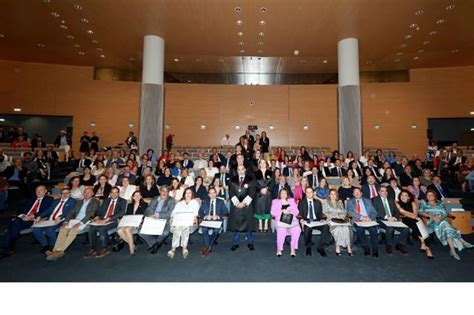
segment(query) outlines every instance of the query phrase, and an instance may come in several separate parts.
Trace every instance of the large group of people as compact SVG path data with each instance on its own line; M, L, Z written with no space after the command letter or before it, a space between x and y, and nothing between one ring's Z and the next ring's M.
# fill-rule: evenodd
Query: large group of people
M286 236L290 236L290 256L296 257L302 233L306 256L312 256L313 245L321 257L327 257L327 247L335 243L335 255L341 256L344 249L352 258L355 238L363 250L365 256L379 257L379 236L384 233L385 253L390 256L396 251L403 255L408 255L407 244L411 238L420 244L420 250L430 259L434 258L430 246L434 237L443 245L448 246L450 255L459 261L459 251L472 247L451 224L443 202L450 194L440 177L458 178L465 189L464 180L472 171L472 164L455 145L447 149L447 154L430 143L425 161L416 157L409 159L391 152L385 156L381 149L372 154L367 150L360 156L356 153L334 151L330 154L308 150L303 146L290 154L280 147L270 147L270 140L264 131L253 136L248 129L235 145L231 145L228 135L221 142L225 150L214 148L208 152L199 152L196 159L192 159L189 153L164 150L158 155L152 148L139 156L137 144L138 140L131 131L122 150L99 150L97 135L85 132L81 138L80 155L74 162L74 171L67 175L64 186L55 200L49 195L44 181L39 181L34 190L34 195L9 224L1 240L1 258L13 255L14 244L24 230L32 227L33 234L42 246L41 252L50 260L58 260L78 235L87 233L89 242L84 258L103 257L109 254L111 248L117 251L127 246L131 255L135 255L138 241L143 241L151 254L157 254L171 235L171 245L166 254L171 260L181 246L183 259L189 255L188 247L190 235L199 229L203 236L202 256L210 255L220 234L227 231L232 232L231 251L239 250L241 234L245 234L248 250L255 251L254 233L276 232L276 257L283 256ZM47 154L39 157L37 150L34 159L28 152L1 171L5 185L22 187L31 171L28 164L43 159L46 164L51 163ZM140 226L118 226L125 216L141 215L145 218L166 220L165 228L158 236L142 233ZM57 147L70 146L70 138L61 132L56 142ZM215 225L203 225L207 221L219 222ZM185 224L190 216L194 218L192 222ZM43 221L55 223L42 226ZM425 231L433 233L426 238Z

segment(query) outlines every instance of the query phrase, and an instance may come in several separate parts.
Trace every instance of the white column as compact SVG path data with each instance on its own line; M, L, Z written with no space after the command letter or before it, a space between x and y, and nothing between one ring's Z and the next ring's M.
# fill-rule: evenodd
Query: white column
M337 46L338 50L338 103L339 143L339 150L346 155L349 150L359 154L362 154L362 128L361 105L360 93L359 66L358 39L354 38L347 38L339 41Z
M161 37L153 35L146 35L144 39L142 77L142 84L140 106L140 123L139 146L141 155L151 148L155 153L160 154L162 150L163 140L163 88L164 66L164 52L165 42Z

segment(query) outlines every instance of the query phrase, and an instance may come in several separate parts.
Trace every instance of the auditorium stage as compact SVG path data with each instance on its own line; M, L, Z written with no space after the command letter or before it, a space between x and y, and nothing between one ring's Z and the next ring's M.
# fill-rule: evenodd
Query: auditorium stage
M39 253L40 245L32 245L33 239L32 235L23 236L17 243L16 253L11 257L0 260L0 281L21 282L51 281L56 282L84 282L88 281L107 282L111 281L124 282L184 282L264 282L268 281L287 282L348 282L371 281L402 282L435 282L439 281L450 282L474 281L474 274L471 269L474 264L474 250L463 250L460 255L463 261L456 261L448 255L448 249L439 245L431 246L436 259L430 260L418 251L418 246L409 246L409 256L402 256L397 252L389 258L381 245L379 258L364 257L362 249L355 247L355 257L348 257L345 251L341 257L334 256L334 247L327 248L328 257L322 258L315 252L312 257L306 257L301 249L296 258L291 258L287 248L283 257L279 258L275 257L275 236L271 234L256 234L255 251L251 253L243 243L235 253L230 251L230 232L222 236L212 254L205 258L200 255L201 236L196 234L191 237L195 244L189 247L191 255L184 261L180 250L172 261L166 255L169 245L162 249L155 255L149 255L144 244L140 246L136 255L131 258L126 248L118 253L111 252L109 256L100 259L94 258L87 260L82 258L86 248L82 243L83 237L78 238L64 257L56 262L46 261L45 256ZM473 236L465 238L472 242ZM304 243L301 237L300 246Z

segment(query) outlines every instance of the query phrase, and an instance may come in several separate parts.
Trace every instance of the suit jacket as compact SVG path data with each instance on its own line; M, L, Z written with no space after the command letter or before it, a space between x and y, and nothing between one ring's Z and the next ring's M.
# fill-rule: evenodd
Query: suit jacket
M413 175L411 175L411 177L405 173L401 174L399 178L400 178L400 185L403 187L408 187L412 182Z
M72 198L68 198L64 205L63 204L62 213L60 217L62 219L66 217L67 217L68 213L73 209L76 203L76 199ZM45 211L38 214L41 218L49 218L53 213L55 209L59 204L61 201L60 197L56 199L51 203L50 207L45 210Z
M331 169L331 176L339 177L337 170L337 167L335 167ZM345 176L346 174L346 170L342 167L340 167L342 176Z
M80 221L84 224L91 219L96 216L98 212L100 207L100 203L98 199L92 198L89 202L86 208L86 216ZM66 222L67 222L71 220L71 219L75 219L79 213L81 208L84 203L84 200L80 200L75 203L74 208L69 211L69 212L66 217L65 223Z
M370 188L368 183L366 183L362 185L361 188L363 195L365 198L369 198L369 200L371 195L370 192ZM377 192L377 196L379 193L380 185L377 183L374 184Z
M441 192L439 191L435 185L432 184L427 187L427 190L434 190L432 191L436 192L438 200L441 200L442 198ZM441 188L443 192L443 194L445 198L449 197L449 192L447 187L443 184L441 184Z
M306 176L308 181L308 185L311 187L313 187L313 174L310 174ZM322 174L320 173L322 172L318 172L317 176L318 180L318 185L319 183L320 182L322 178L324 178ZM329 173L328 174L329 176Z
M231 179L231 178L228 173L225 173L225 183L222 183L221 181L221 186L227 185L225 186L227 186L229 182ZM216 173L218 174L215 174L214 178L218 178L221 179L221 173Z
M158 213L159 219L165 219L169 220L170 217L173 210L175 206L175 202L174 198L168 196L165 200L162 208L160 212ZM153 198L150 204L147 208L144 213L145 216L152 216L155 214L155 210L157 206L160 199L160 196L156 196L158 197Z
M2 175L8 180L14 174L14 170L15 166L14 165L10 165L12 166L8 166L3 172ZM27 171L23 166L20 171L18 176L21 182L25 182L24 181L27 175Z
M367 213L368 217L372 220L375 220L377 216L377 212L372 203L370 199L363 197L361 199L365 206ZM351 198L347 203L347 209L348 213L353 219L353 221L359 221L361 216L360 214L355 213L356 206L356 202L355 198Z
M372 203L377 212L377 219L384 220L386 215L385 211L385 208L383 204L382 200L383 199L379 196L372 199ZM398 219L400 218L400 214L397 207L396 208L395 200L390 198L389 199L387 195L387 200L390 208L391 216L396 218Z
M87 167L85 166L90 167L92 163L91 159L85 158L83 163L81 159L76 160L76 163L75 167L77 168L81 167L79 168ZM83 164L85 165L82 165Z
M115 162L119 165L124 165L125 163L123 159L121 158L115 158L117 159L109 158L111 159L107 159L105 163L105 167L111 167L113 162Z
M59 134L55 140L54 144L57 146L61 145L60 144L60 141L61 137ZM72 145L72 141L70 136L68 135L66 135L66 140L68 144L69 145L71 146Z
M146 202L142 201L139 205L136 212L135 211L135 215L143 215L146 210L148 206L148 205ZM134 215L133 211L134 209L134 204L133 202L129 204L128 203L126 210L125 215Z
M188 159L187 162L187 164L185 164L186 162L186 160L183 160L182 163L181 162L183 168L188 169L192 169L194 167L194 163L193 161Z
M329 168L327 167L319 167L320 171L317 173L320 174L320 178L324 178L330 176L331 176L331 172ZM323 175L323 171L324 169L324 173Z
M308 202L306 198L304 198L298 203L299 215L300 219L307 220L308 216ZM322 203L317 199L313 197L313 205L316 216L315 220L322 220L324 216L322 207Z
M222 199L216 198L215 208L216 214L216 215L220 217L228 215L229 211L225 203ZM199 211L199 217L203 218L204 217L210 214L210 198L206 198L202 203L200 208Z
M280 184L275 183L272 190L272 199L277 199L278 197L279 192ZM287 182L284 186L287 189L288 193L288 198L293 198L293 194L291 189Z
M271 210L271 214L275 219L276 222L278 222L282 213L282 201L279 199L275 199L272 201ZM293 198L288 198L288 202L289 206L287 209L292 215L293 213L293 222L297 221L297 217L299 216L299 211L295 201Z
M381 177L381 175L379 169L378 170L377 166L375 166L372 168L370 168L367 166L366 168L365 166L364 173L365 175L365 169L367 169L368 167L371 171L372 175L374 175L376 177Z
M127 205L127 200L124 199L118 196L115 206L114 212L112 216L108 219L111 221L117 220L118 218L123 217L126 211ZM110 197L105 200L104 201L97 214L96 215L100 217L102 219L104 219L107 212L112 199Z
M49 209L54 199L50 196L45 195L42 200L39 208L35 216L36 217L40 216L40 214L45 212L48 208ZM34 197L28 201L24 208L20 209L17 214L19 215L23 214L25 215L29 212L31 208L38 198Z
M289 169L289 167L287 166L284 168L283 169L282 174L287 177L290 176ZM293 173L298 171L294 169L293 168Z

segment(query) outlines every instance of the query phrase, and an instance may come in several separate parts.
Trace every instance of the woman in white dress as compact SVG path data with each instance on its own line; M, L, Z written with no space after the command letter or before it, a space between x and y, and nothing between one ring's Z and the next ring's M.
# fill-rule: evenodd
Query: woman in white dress
M85 186L80 185L80 178L79 176L75 176L70 179L68 186L70 190L71 196L71 198L73 198L77 200L81 200L84 198L83 194Z
M171 232L173 233L172 244L172 248L167 254L169 258L173 259L175 255L176 248L180 246L182 247L183 258L186 259L189 253L187 249L189 239L190 229L190 225L184 225L174 226L173 221L182 219L190 216L194 217L193 225L197 224L196 218L197 218L200 206L199 202L194 199L193 191L188 187L184 192L184 198L176 204L171 214Z
M120 197L128 201L130 201L133 194L137 189L137 186L135 185L131 185L128 177L123 177L122 180L122 185L120 188Z
M347 212L342 201L339 198L337 191L333 189L331 189L328 197L327 202L323 202L323 212L326 216L329 222L330 232L335 239L336 249L336 255L341 257L340 247L347 247L347 251L349 256L353 256L351 244L352 242L352 227L349 222L345 223L341 221L347 221Z

